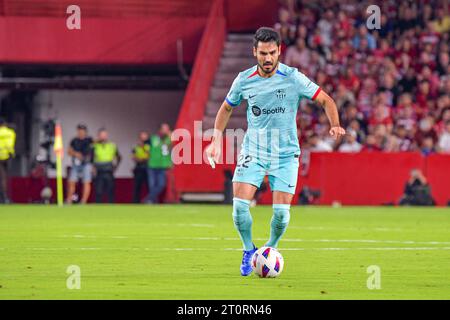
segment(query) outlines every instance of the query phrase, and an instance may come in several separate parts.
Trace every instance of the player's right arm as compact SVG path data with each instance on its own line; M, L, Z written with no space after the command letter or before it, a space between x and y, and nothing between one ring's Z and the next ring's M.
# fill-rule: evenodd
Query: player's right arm
M222 140L223 132L225 129L232 114L233 108L227 101L224 101L221 106L216 116L214 127L214 131L211 144L206 149L207 156L213 159L215 163L218 163L222 149Z
M238 106L242 99L242 94L240 82L240 73L235 79L225 100L222 104L216 116L213 136L211 144L207 147L206 152L207 156L213 160L216 164L219 161L222 149L222 142L223 132L225 129L231 116L234 107Z

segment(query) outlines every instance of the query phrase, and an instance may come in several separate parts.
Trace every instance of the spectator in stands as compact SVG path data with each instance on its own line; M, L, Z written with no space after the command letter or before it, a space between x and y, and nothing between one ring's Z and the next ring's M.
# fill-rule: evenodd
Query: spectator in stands
M388 134L386 138L386 141L383 148L383 152L398 152L400 149L400 141L398 137L396 135L392 134Z
M355 119L353 120L352 120L346 128L346 131L352 130L356 133L357 137L356 141L357 140L360 143L364 141L365 141L366 137L364 130L363 131L360 125L360 122Z
M381 151L381 147L377 144L377 141L374 135L369 134L366 139L365 143L361 150L362 151L376 152Z
M445 51L441 51L439 55L439 58L437 67L437 71L440 76L442 76L448 74L449 60L449 53Z
M432 138L433 144L437 142L438 138L438 136L435 129L435 122L434 118L430 115L428 115L420 120L418 129L414 137L414 139L417 143L418 145L422 145L423 140L428 137Z
M421 147L420 149L421 153L425 156L427 156L436 152L436 148L435 147L433 138L429 136L426 136L422 141Z
M397 136L398 140L398 151L406 152L407 151L411 151L412 141L410 137L408 137L408 132L405 127L406 126L400 125L398 125L395 130L395 135Z
M337 87L337 89L334 95L334 99L339 110L343 109L345 105L353 105L355 102L355 97L352 91L346 87L346 86L343 82L345 81L341 81Z
M367 46L368 50L372 50L376 49L376 41L373 35L370 34L365 24L362 24L358 27L358 31L352 41L352 44L355 49L359 49L361 48L361 44L365 39Z
M80 203L85 204L87 203L91 192L92 172L92 149L93 139L88 135L87 126L83 124L79 124L77 127L77 136L71 140L68 150L68 154L71 158L71 167L68 179L66 203L70 204L73 202L76 189L76 185L79 179L81 179L83 184L82 195Z
M423 80L419 82L418 91L415 100L416 100L420 116L425 114L430 110L429 106L429 102L433 102L436 98L430 91L430 84L427 80Z
M355 105L349 103L345 103L342 108L344 111L341 116L341 121L343 125L343 127L348 127L352 121L357 121L362 129L365 129L365 124L362 113L360 113Z
M446 124L445 122L445 129L444 131L439 138L438 147L439 152L444 153L450 154L450 120L447 120Z
M166 123L160 125L159 133L151 136L149 141L150 151L150 158L148 164L148 176L149 194L147 203L158 203L160 195L164 192L167 184L167 170L172 167L171 150L172 147L170 126Z
M406 72L406 73L399 81L399 87L400 91L405 92L409 92L409 93L413 92L416 86L417 82L415 71L412 67L409 67Z
M142 187L147 184L148 180L147 173L147 166L150 154L150 147L148 143L149 136L146 131L142 131L139 135L139 141L134 147L132 151L132 158L135 163L135 166L133 170L134 181L133 196L133 203L141 203L140 198Z
M349 130L351 131L347 131L347 133L344 138L344 143L340 145L339 149L337 149L341 152L357 152L361 151L362 147L360 143L357 142L357 133L353 130Z
M417 122L417 117L415 112L412 106L407 106L403 108L397 108L396 121L395 121L397 125L402 126L409 132L407 133L412 133L415 131Z
M306 70L310 63L311 57L310 50L306 47L304 39L298 38L296 41L296 46L291 46L286 50L285 60L286 64L291 66L296 67L300 70Z
M333 151L333 147L329 144L327 143L316 134L315 133L308 139L310 146L311 144L310 150L313 152L329 152Z
M317 27L321 35L322 42L323 46L328 47L332 46L333 32L334 14L332 10L328 9L322 17L317 23Z
M377 124L374 128L373 132L372 132L376 142L376 145L380 147L382 151L383 150L384 150L387 140L389 133L387 130L387 127L383 124Z
M385 126L387 130L387 132L391 132L393 127L393 123L392 119L390 115L390 111L388 107L380 103L373 108L371 119L370 117L369 122L369 132L373 133L376 126L381 124Z
M121 161L121 156L116 144L110 141L109 140L108 133L105 128L101 128L98 132L98 137L93 146L93 160L95 172L95 199L96 203L101 203L103 200L103 196L106 194L109 203L114 203L114 193L115 181L114 174Z
M437 127L440 133L444 128L445 124L447 120L450 120L450 95L446 95L442 94L437 100L437 109L435 113L436 116L438 120L438 125Z
M433 22L434 26L433 26L435 31L441 34L448 33L450 30L450 16L448 15L448 11L446 12L444 8L441 7L436 10L436 18ZM448 10L448 3L446 9Z
M321 111L317 117L317 120L313 126L313 131L321 137L327 137L329 132L330 128L329 122L325 112L323 111Z
M421 171L417 169L413 169L410 174L410 178L405 185L404 194L401 199L399 205L426 205L430 206L436 204L431 195L431 188L428 183L427 180Z

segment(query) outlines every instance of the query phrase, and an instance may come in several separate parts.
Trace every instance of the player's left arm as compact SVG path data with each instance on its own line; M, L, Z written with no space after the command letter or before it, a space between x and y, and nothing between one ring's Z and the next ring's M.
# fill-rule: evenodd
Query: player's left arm
M329 133L335 140L346 134L345 129L340 126L338 109L334 101L327 93L320 89L320 91L316 97L315 97L314 101L318 103L323 107L328 118L330 123L330 129Z

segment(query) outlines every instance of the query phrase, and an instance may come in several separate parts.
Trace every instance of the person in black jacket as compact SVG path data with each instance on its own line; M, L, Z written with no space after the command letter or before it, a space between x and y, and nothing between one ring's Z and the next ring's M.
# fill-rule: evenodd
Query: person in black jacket
M77 136L71 140L69 149L68 150L68 154L71 158L72 165L68 179L68 190L66 202L70 205L73 201L73 196L76 189L76 184L79 179L82 179L83 185L83 190L82 197L80 202L83 204L87 203L91 192L92 172L92 160L91 156L93 139L88 134L86 125L80 123L77 127Z
M417 169L412 169L409 179L405 185L404 194L400 201L400 205L430 206L435 205L435 202L431 195L431 188L428 183L426 178L421 171Z

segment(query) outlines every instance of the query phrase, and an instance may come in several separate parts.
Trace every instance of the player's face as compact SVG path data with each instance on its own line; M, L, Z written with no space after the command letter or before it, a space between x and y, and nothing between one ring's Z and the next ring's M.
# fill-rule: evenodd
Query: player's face
M278 47L275 42L258 42L257 48L253 48L253 52L259 66L260 70L267 74L270 74L274 71L278 64L281 49L279 45Z

